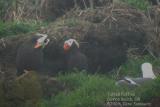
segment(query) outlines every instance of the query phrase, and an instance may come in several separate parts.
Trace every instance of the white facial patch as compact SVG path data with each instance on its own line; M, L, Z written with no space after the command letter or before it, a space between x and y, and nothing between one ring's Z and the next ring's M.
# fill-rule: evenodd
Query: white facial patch
M48 36L49 35L43 34L38 34L40 33L36 34L38 36L42 36L36 41L39 43L43 43Z
M48 35L46 34L42 34L38 33L36 35L41 37L37 40L38 43L44 46L45 46L49 43L50 39L47 39ZM46 43L45 41L46 39Z
M79 43L74 39L70 39L68 40L67 40L63 43L66 44L67 44L71 47L74 42L79 49Z
M156 77L153 72L152 67L153 66L149 63L143 63L141 67L143 75L143 78L150 78L154 79Z

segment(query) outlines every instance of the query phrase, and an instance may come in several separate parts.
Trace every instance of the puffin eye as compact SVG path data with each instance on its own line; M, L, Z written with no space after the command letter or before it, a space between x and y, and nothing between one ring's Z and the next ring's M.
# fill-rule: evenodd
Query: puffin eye
M47 41L47 39L45 39L44 42L45 44Z

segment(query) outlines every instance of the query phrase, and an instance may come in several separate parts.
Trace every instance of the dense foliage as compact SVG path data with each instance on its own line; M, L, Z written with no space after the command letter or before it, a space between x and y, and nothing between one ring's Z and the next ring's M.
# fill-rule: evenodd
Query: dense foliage
M45 25L43 24L42 23L42 22L32 20L30 21L24 21L23 18L18 17L20 16L16 16L16 12L20 11L18 9L19 4L18 0L0 0L0 37L2 37L6 36L19 34L24 33L31 32L36 30L40 28L40 26ZM121 0L133 6L142 10L146 10L149 6L149 4L147 0ZM34 4L33 6L37 5L38 2L34 2L34 0L30 0L31 3ZM8 23L7 20L10 20ZM28 12L30 11L25 11ZM33 14L34 16L34 13Z
M149 0L121 0L123 1L141 10L147 10L147 9L150 5L148 1Z
M12 10L15 5L15 1L17 0L6 0L8 1L4 0L0 0L0 19L2 20L6 20L4 19L10 16L7 16L7 12L9 15L10 10Z
M61 75L57 76L57 79L63 84L65 84L65 91L59 91L57 95L52 97L50 100L44 100L38 104L44 107L51 107L54 105L58 107L90 107L88 106L95 107L103 107L109 99L113 97L118 98L117 96L109 96L113 93L118 93L120 92L125 94L126 93L135 94L127 97L138 98L139 98L141 103L142 102L146 102L151 103L152 99L157 98L160 94L158 90L159 90L160 84L159 86L160 79L159 77L153 81L147 83L140 87L133 89L132 90L125 87L120 87L115 85L116 80L114 76L132 76L132 73L134 77L140 77L141 74L140 65L145 62L152 62L154 67L159 66L160 63L158 59L154 59L150 56L146 56L140 58L136 60L131 58L127 63L121 66L121 70L120 72L116 70L120 74L118 75L113 73L112 76L105 75L99 74L88 74L85 72L78 72L66 73L65 75ZM121 95L123 96L118 96L123 98L125 96Z
M33 21L21 21L7 22L3 23L5 22L0 21L0 38L2 37L15 35L20 34L22 34L32 32L37 30L44 26L48 25L47 24L46 22L40 22L32 20Z
M10 75L6 75L8 76L3 80L2 78L0 81L0 106L3 107L39 107L37 106L38 102L42 99L42 88L38 77L35 73L31 73L24 78L19 80L15 80L10 78Z

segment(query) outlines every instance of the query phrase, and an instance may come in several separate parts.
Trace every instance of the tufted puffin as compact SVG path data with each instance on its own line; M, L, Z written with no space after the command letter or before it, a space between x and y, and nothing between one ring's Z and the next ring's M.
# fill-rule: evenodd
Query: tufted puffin
M44 34L36 34L35 36L30 39L26 41L22 44L21 45L18 49L16 59L17 75L18 76L23 75L21 74L25 74L25 71L35 70L36 71L42 71L43 65L43 48L49 43L49 39L47 39L48 35Z
M88 63L86 55L81 52L79 48L79 43L74 39L69 39L64 42L64 46L63 46L66 57L66 62L68 71L69 70L73 70L71 69L75 68L79 70L87 70L88 68Z

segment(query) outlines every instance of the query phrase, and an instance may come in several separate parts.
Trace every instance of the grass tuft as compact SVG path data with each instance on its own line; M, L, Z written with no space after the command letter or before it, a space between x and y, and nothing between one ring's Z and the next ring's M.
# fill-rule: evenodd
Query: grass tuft
M41 26L46 26L47 24L48 23L40 22L32 20L30 21L22 21L24 22L20 21L10 22L5 22L5 23L1 21L0 22L0 38L3 37L10 36L14 35L27 33L35 31L39 29L40 29Z

